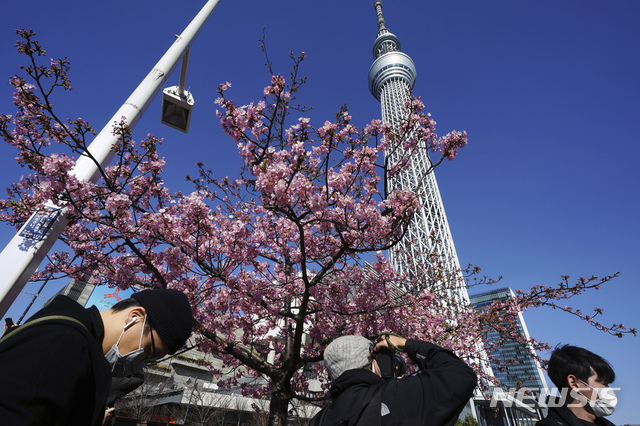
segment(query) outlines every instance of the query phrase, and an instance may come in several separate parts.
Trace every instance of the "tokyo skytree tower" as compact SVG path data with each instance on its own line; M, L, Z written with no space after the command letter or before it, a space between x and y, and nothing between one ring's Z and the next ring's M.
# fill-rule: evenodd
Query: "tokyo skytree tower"
M431 289L442 297L447 297L459 302L468 303L468 296L449 226L435 176L433 172L426 174L432 164L423 140L422 146L411 158L410 166L399 174L387 179L386 183L389 192L399 188L419 189L417 194L423 208L415 214L402 241L388 253L395 270L409 272L419 281L412 286L424 287L426 282L418 277L424 277L429 265L433 266L433 254L437 255L441 268L446 272L437 283L431 285ZM397 128L399 121L407 115L403 111L415 82L416 76L415 66L411 58L400 50L400 40L387 29L382 11L382 1L375 1L374 6L377 14L378 32L373 48L374 62L369 70L368 81L370 92L381 104L383 122L388 122ZM385 153L390 164L408 154L400 146ZM408 257L412 259L412 263L407 262ZM413 289L405 287L405 292Z

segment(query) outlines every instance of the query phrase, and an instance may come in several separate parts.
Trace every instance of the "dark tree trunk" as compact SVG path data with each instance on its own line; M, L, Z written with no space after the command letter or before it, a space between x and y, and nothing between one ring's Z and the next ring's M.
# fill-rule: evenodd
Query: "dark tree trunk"
M268 426L287 426L287 421L289 404L291 397L283 388L284 387L282 383L274 384L274 389L271 394Z

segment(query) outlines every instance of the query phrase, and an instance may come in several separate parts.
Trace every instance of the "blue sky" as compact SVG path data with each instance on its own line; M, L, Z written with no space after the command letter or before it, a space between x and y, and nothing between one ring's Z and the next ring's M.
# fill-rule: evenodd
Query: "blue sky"
M640 142L636 130L640 108L640 3L635 0L573 0L532 2L453 0L443 1L387 0L383 6L388 26L402 41L402 50L414 59L419 77L413 92L421 96L443 135L453 129L468 131L470 143L454 162L444 164L436 173L461 264L478 264L488 276L504 275L503 284L516 289L559 282L561 275L584 276L622 272L620 277L595 294L571 302L586 311L596 306L605 309L604 321L640 327L637 305L640 295L635 274L640 256L639 189ZM304 104L314 106L312 124L330 119L341 104L347 102L357 125L380 117L380 105L368 92L367 79L377 27L371 0L242 2L223 0L192 47L187 83L197 102L188 136L159 124L159 102L154 103L134 131L139 140L149 133L166 138L161 151L167 159L167 185L173 190L190 190L183 178L201 160L221 175L236 175L239 162L233 143L222 133L215 115L216 84L231 81L229 96L242 103L258 100L269 79L257 41L265 27L269 52L277 70L288 76L287 51L305 51L308 56L302 70L310 79L300 98ZM165 0L150 2L114 0L106 2L32 0L25 5L9 1L0 17L0 112L13 113L8 77L16 73L21 60L14 49L14 28L33 28L51 57L69 56L73 91L58 95L55 101L62 116L81 117L101 129L205 2L186 0L177 7ZM640 414L632 407L640 398L637 354L640 350L640 337L615 338L598 332L564 314L541 308L524 313L531 335L554 344L569 343L585 347L609 359L618 375L619 408L610 419L617 424L640 423ZM0 186L6 186L23 173L13 162L15 152L8 145L0 145ZM19 318L29 298L25 294L8 314ZM0 228L0 246L9 241L13 230ZM177 85L177 71L168 84Z

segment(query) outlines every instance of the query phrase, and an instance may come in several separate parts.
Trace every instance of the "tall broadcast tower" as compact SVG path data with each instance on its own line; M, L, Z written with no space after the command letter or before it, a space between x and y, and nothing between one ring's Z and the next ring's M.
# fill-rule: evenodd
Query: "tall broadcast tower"
M429 285L431 290L438 296L439 306L449 306L453 301L453 309L462 305L470 306L469 298L440 194L434 173L429 171L432 165L425 142L421 141L422 147L413 155L409 166L399 174L387 179L387 189L391 191L402 188L408 188L416 193L423 208L413 216L404 238L389 252L390 260L396 270L410 273L417 280L400 291L407 292ZM399 39L387 29L382 11L382 1L375 1L374 6L377 14L378 32L373 48L374 62L369 70L368 79L370 92L381 104L383 122L388 122L397 129L399 123L405 116L404 107L409 99L416 77L415 65L409 56L401 52ZM477 357L476 361L487 375L492 376L493 372L487 361L484 345L480 342L475 342ZM385 153L390 165L407 154L399 145ZM435 281L427 281L430 267L442 268L443 272ZM469 404L469 408L476 419L475 408L472 398Z
M440 194L434 173L428 173L431 163L426 146L423 140L421 149L412 155L410 166L399 174L387 179L387 186L389 191L400 188L408 188L417 193L423 208L415 214L403 239L394 249L390 250L389 257L396 270L408 272L418 280L412 286L422 288L426 281L419 277L424 277L429 266L433 266L434 254L440 263L439 267L446 273L431 289L442 298L441 303L447 304L447 299L465 303L469 303L469 299ZM382 1L375 1L374 6L377 14L378 32L373 48L374 62L369 70L368 81L370 92L381 104L383 122L388 122L397 127L401 119L407 115L403 111L416 79L416 70L412 59L402 52L399 39L387 29L382 11ZM408 154L399 147L394 147L393 151L385 153L390 164ZM404 291L412 291L407 287Z

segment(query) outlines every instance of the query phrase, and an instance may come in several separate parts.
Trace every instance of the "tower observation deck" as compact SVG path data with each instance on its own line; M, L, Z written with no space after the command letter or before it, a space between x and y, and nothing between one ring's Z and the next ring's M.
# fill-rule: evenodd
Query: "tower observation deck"
M440 297L440 303L447 305L451 301L470 303L439 190L434 173L429 171L432 165L425 142L421 141L422 147L412 156L410 164L404 171L388 179L386 183L389 191L402 188L408 188L417 193L423 208L415 214L402 241L389 252L389 258L395 269L402 272L408 272L415 278L414 282L408 284L404 291L408 291L423 288L427 285ZM404 109L416 80L416 68L411 58L401 51L400 41L386 26L382 10L382 1L377 1L373 4L377 14L378 32L373 47L374 61L368 73L368 84L371 93L381 104L383 122L390 122L395 128L406 114ZM433 266L434 255L443 273L442 278L435 284L426 277L429 266ZM386 152L387 160L390 164L407 155L400 146Z

